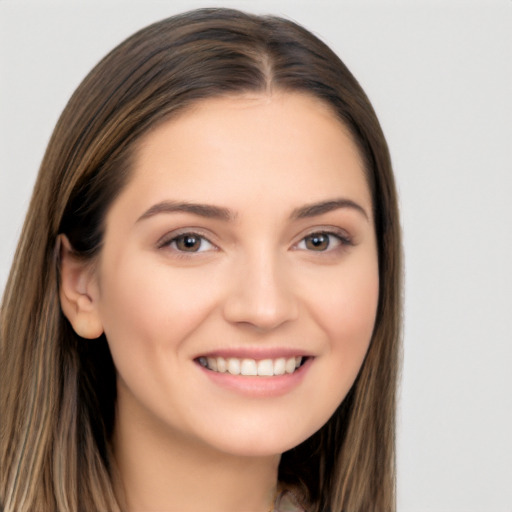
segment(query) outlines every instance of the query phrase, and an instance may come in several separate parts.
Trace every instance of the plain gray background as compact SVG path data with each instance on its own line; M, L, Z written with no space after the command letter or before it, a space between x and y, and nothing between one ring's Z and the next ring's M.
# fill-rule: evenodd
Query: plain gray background
M0 0L0 291L4 286L39 163L58 115L80 80L107 51L140 27L180 11L203 6L229 6L254 12L284 15L306 26L333 47L360 81L374 104L389 142L400 192L406 259L404 362L400 402L398 444L398 512L512 512L512 205L512 98L512 1L327 1L257 0L221 1L40 1Z

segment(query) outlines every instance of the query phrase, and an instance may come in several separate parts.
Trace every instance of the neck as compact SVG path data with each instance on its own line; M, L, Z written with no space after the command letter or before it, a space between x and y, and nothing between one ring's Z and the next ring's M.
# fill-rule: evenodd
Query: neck
M128 512L189 512L206 509L211 512L267 512L271 506L276 493L279 456L257 457L245 457L224 453L164 426L158 428L143 421L130 421L122 407L118 407L113 443L117 471L116 492L121 501L122 509Z

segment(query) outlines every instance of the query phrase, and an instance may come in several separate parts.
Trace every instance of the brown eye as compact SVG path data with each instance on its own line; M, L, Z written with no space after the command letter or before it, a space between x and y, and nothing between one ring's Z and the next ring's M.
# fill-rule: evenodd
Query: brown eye
M193 233L185 233L174 238L169 245L179 251L184 252L201 252L212 248L212 244L207 240L203 237L197 234Z
M170 251L178 256L185 257L187 254L191 256L197 254L207 252L217 251L219 248L203 235L193 231L189 231L176 234L170 233L161 239L157 244L157 248L160 249Z
M308 251L321 252L330 252L343 246L351 246L353 244L349 236L344 232L337 232L319 231L317 232L313 232L301 239L299 243L295 247L296 249Z
M328 249L330 244L330 235L326 233L316 233L306 236L304 239L306 249L314 251L324 251Z

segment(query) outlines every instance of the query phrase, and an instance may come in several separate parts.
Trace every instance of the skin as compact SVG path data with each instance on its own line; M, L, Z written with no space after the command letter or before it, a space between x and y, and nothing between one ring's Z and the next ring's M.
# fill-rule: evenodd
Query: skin
M118 398L114 446L120 477L117 490L125 495L127 511L248 510L267 511L275 491L280 454L308 438L328 420L352 385L366 353L374 325L379 290L377 253L371 198L359 153L347 130L321 101L304 94L276 93L207 99L150 132L138 147L132 178L107 214L104 247L93 268L72 259L68 241L62 236L62 277L61 300L64 311L79 334L92 339L105 331L118 374ZM198 356L232 350L256 352L267 349L308 355L308 362L296 383L284 392L274 393L233 389L217 384L197 362ZM189 211L169 211L168 202L208 204L223 209L223 219ZM305 213L308 206L342 199L346 201L327 211ZM183 233L197 233L193 251L183 250ZM315 247L308 235L326 232L323 246Z

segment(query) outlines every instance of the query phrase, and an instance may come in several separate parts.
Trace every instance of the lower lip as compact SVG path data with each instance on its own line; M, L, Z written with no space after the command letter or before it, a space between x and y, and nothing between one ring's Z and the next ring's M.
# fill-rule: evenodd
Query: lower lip
M247 376L216 372L208 369L198 364L199 369L212 381L219 386L232 391L249 396L256 397L271 397L283 395L290 392L300 384L304 378L310 367L314 358L308 357L304 364L290 374L269 377L263 376Z

